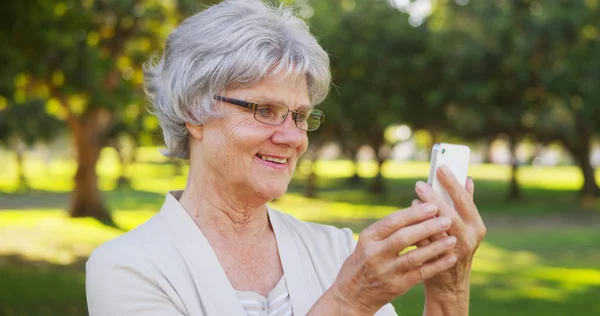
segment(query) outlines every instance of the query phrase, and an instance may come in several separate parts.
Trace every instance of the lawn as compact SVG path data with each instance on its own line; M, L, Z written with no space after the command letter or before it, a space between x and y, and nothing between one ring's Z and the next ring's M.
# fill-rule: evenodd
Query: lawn
M598 204L583 209L578 205L576 190L581 180L578 170L572 167L540 168L523 167L520 174L525 200L507 203L504 198L507 182L508 169L502 166L476 165L471 168L471 174L476 180L476 201L490 230L476 257L473 269L471 315L591 315L600 312L600 224ZM182 188L185 182L184 176L173 176L173 168L151 148L143 148L138 162L127 170L132 180L132 189L114 189L118 170L114 163L114 153L106 151L99 168L101 186L119 228L105 226L92 219L71 219L66 216L64 210L68 204L68 192L72 187L72 176L75 166L72 161L58 160L45 161L37 156L27 157L27 174L32 190L25 192L16 192L15 172L10 163L12 157L0 153L0 241L0 315L85 315L84 266L86 258L96 246L144 222L158 210L166 190ZM350 228L357 232L372 222L407 204L414 196L412 189L415 181L427 177L427 163L388 163L384 169L388 195L371 197L364 189L347 186L344 178L350 174L352 168L346 161L322 162L317 167L320 191L318 200L303 198L303 173L309 166L303 164L287 195L271 204L302 219ZM423 302L422 289L417 287L393 303L400 315L420 315ZM373 175L373 165L366 163L360 166L359 173L367 178Z

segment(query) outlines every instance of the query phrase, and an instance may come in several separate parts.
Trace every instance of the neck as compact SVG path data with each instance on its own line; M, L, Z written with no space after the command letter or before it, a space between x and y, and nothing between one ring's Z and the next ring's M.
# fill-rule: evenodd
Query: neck
M220 181L206 176L207 174L192 165L189 172L187 184L179 201L201 230L207 236L217 234L229 240L243 240L250 241L255 240L264 232L270 229L266 205L266 201L258 201L257 197L245 196L237 192Z

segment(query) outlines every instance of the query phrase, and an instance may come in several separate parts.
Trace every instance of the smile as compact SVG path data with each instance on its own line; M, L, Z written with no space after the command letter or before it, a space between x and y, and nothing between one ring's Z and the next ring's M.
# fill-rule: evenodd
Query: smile
M277 158L269 156L258 154L257 155L258 157L265 161L274 162L274 163L283 164L287 163L287 158Z

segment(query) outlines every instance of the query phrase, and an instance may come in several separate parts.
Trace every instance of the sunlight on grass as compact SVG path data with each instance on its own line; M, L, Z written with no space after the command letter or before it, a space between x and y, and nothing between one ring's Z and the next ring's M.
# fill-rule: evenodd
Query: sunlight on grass
M344 219L370 219L383 217L397 210L397 208L386 206L363 205L338 202L332 202L319 199L309 199L297 194L292 194L288 193L281 198L268 204L273 208L287 212L300 219L314 221L326 221Z
M583 183L583 178L579 169L575 166L543 167L522 166L519 170L518 175L521 186L533 187L557 190L575 190L580 188ZM396 162L390 161L383 164L383 173L386 178L394 179L409 178L421 178L426 181L429 170L429 162ZM469 174L475 181L480 180L510 181L510 166L505 165L483 164L474 164L470 166ZM342 161L321 161L316 164L316 171L319 176L327 178L351 177L353 170L352 161L344 160ZM371 177L375 176L376 170L376 166L375 162L361 162L357 172L362 177ZM598 179L600 179L600 168L596 173Z
M55 192L65 192L73 189L73 177L76 170L76 162L71 159L61 160L29 155L26 160L26 176L32 188ZM138 184L138 189L158 191L157 187L164 187L161 183L169 184L171 188L182 188L186 178L173 180L173 166L167 163L168 159L162 156L157 147L142 147L137 151L138 163L126 168L126 174L134 178L135 175L144 175L144 179ZM518 175L522 186L558 190L576 190L583 184L582 174L576 166L544 167L521 166ZM390 161L383 164L383 173L386 178L392 179L419 178L426 180L429 168L428 162L398 162ZM114 190L114 183L121 171L116 153L113 148L104 148L97 168L100 179L100 187L104 190ZM506 181L510 180L510 167L505 165L473 164L470 168L469 174L476 180L485 180ZM315 164L315 169L318 175L324 178L339 178L352 176L354 165L348 160L337 160L335 161L320 161ZM0 168L0 190L6 192L12 192L17 189L17 176L15 168L10 165L14 163L14 155L9 152L1 152L1 159L9 163ZM358 174L363 177L374 177L376 170L376 162L360 162L357 168ZM303 177L308 170L310 162L304 161L299 165L298 176ZM183 175L187 174L187 167L183 167ZM600 168L596 174L600 180ZM153 184L149 178L157 179Z
M472 270L474 274L473 284L483 284L492 281L498 285L486 290L486 295L492 299L509 300L520 298L542 299L556 301L561 301L572 295L585 291L592 287L600 286L600 270L592 269L565 268L548 266L542 262L535 253L526 251L507 251L485 241L480 247L474 261Z
M69 218L63 210L43 210L15 211L6 210L0 213L0 235L3 241L0 245L0 255L17 254L32 260L42 260L52 263L66 265L71 263L79 257L87 257L93 249L102 243L118 236L124 231L106 226L91 218ZM152 216L152 212L141 212L116 212L114 221L123 229L132 229L145 221Z

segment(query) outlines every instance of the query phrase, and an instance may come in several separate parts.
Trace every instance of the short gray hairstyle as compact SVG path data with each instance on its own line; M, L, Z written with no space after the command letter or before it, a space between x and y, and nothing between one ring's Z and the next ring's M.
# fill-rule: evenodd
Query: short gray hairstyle
M202 124L209 118L217 115L214 96L227 88L251 87L271 73L280 71L286 75L306 75L309 97L313 106L322 102L327 96L331 80L328 56L310 33L307 24L295 15L294 10L289 7L268 5L259 0L226 0L188 18L168 36L163 55L153 57L144 65L145 91L151 106L151 112L159 119L167 149L164 153L166 156L189 159L188 131L184 123Z

